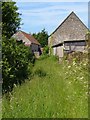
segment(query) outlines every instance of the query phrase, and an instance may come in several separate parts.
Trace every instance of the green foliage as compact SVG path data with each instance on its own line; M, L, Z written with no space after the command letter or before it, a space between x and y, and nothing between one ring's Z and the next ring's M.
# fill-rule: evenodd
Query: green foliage
M3 67L2 75L3 73L3 90L4 92L9 91L11 91L14 85L14 87L13 91L8 93L9 94L4 94L3 99L3 118L56 118L87 118L88 116L88 79L90 76L88 72L87 66L89 66L87 60L88 59L85 59L78 64L76 60L72 60L72 62L62 61L62 63L58 64L57 58L53 56L44 58L44 59L37 60L33 69L34 73L35 71L33 78L29 81L27 81L21 86L15 84L20 84L27 78L29 73L31 73L32 66L31 63L34 62L34 59L28 48L26 47L22 44L16 43L16 42L13 38L9 39L6 38L9 38L16 31L19 26L19 23L18 14L16 18L17 18L15 22L10 19L10 17L14 19L16 12L14 13L10 11L17 8L13 8L14 3L12 3L6 2L5 4L4 2L2 7L4 12L2 13L7 16L4 20L3 25L3 36L5 35L7 37L3 37L2 46L3 47L2 51ZM44 47L47 43L47 39L44 41L44 37L41 37L44 35L38 33L40 37L38 37L41 42L42 47ZM46 36L44 32L45 30L41 32ZM43 41L45 42L44 44Z
M2 57L3 63L2 62L3 67L2 65L3 70L2 68L3 82L3 90L4 92L11 91L13 87L14 84L19 84L17 83L21 84L23 80L24 81L28 76L28 66L29 62L33 63L34 59L32 54L30 53L30 49L22 44L23 43L19 44L20 43L16 42L16 40L12 38L7 40L7 38L3 37L2 44ZM30 69L29 72L30 74Z
M33 36L38 40L42 47L46 47L44 46L48 45L48 34L45 30L44 28L42 31L36 34L37 33L33 33Z
M34 72L34 74L39 76L40 77L45 77L46 76L46 72L42 69L44 68L37 68Z
M43 49L43 53L44 55L49 54L49 47L47 46L46 45Z
M2 2L2 26L3 30L2 28L2 34L7 37L10 38L19 28L20 23L21 19L19 16L21 15L16 11L18 11L18 7L16 6L16 2Z
M83 59L88 58L88 54L77 51L78 52L73 52L69 54L65 53L67 54L64 54L64 59L69 61L70 62L74 61L73 60L78 63L80 63Z
M30 54L30 49L27 47L23 45L25 44L18 42L16 42L16 40L10 37L19 29L20 23L21 18L19 16L21 15L16 11L18 11L18 7L17 7L15 2L2 2L2 28L3 26L2 33L2 61L3 61L2 63L3 67L2 65L3 70L2 68L3 82L3 92L8 92L12 90L13 89L13 85L16 84L20 84L25 81L26 78L31 74L31 70L30 66L33 66L30 64L33 64L35 60L35 58L32 54L31 52Z
M54 56L52 56L45 59L40 60L36 61L34 68L33 67L34 71L39 69L40 67L40 70L46 71L46 76L42 77L40 77L36 75L29 81L28 81L20 86L16 86L10 95L10 100L9 102L5 95L4 97L3 95L3 118L87 118L88 116L88 78L90 77L89 73L88 72L87 66L87 61L86 57L78 66L77 62L73 61L72 63L68 63L67 61L62 61L61 65L60 63L59 65L58 62Z
M47 55L42 54L38 60L42 60L48 58L50 56L46 54Z

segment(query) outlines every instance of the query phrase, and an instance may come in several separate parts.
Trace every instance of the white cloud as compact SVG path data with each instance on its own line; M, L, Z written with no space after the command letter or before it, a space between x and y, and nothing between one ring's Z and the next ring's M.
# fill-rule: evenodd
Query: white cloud
M88 12L88 3L86 7L86 3L85 5L81 3L81 5L76 4L78 5L70 5L70 4L66 6L64 5L58 5L50 6L43 8L39 8L39 6L37 10L37 8L35 9L33 9L29 10L31 9L27 10L23 10L23 9L19 11L22 12L23 15L30 16L28 15L33 16L37 16L44 15L42 16L46 15L44 14L52 16L53 13L53 15L57 14L57 16L59 12L59 14L68 13L70 11L80 12L78 13L83 12Z
M57 17L62 15L63 14L68 14L72 11L75 11L77 13L83 13L84 15L85 12L88 13L88 6L87 6L83 4L84 5L75 5L71 6L71 5L66 6L66 9L64 5L57 5L48 7L35 9L27 10L22 10L24 9L20 10L20 13L22 13L22 15L28 18L30 17L32 19L34 17L45 20L45 21L49 19L49 17L51 21L51 18L55 18L55 15ZM83 8L85 9L82 9Z
M26 18L31 18L31 20L34 19L32 20L37 19L39 19L40 21L40 19L44 21L46 21L50 19L50 20L53 19L58 19L55 17L61 16L63 14L67 15L68 14L72 11L75 11L77 13L83 13L84 15L85 12L88 13L88 9L87 8L86 9L84 5L80 6L71 6L69 5L66 9L65 6L55 6L43 8L44 9L40 8L31 10L20 10L20 14L21 12L22 14L25 18L28 17ZM85 9L82 9L83 8Z
M47 5L49 6L43 6L45 7L41 8L39 6L35 8L33 10L32 8L28 9L23 9L23 5L21 10L20 8L19 11L21 14L22 12L22 20L23 18L22 23L23 21L24 25L22 28L26 30L27 29L29 29L29 31L32 30L32 32L37 31L37 29L41 28L43 29L44 27L48 29L48 30L50 34L53 29L54 31L54 27L55 28L68 16L70 12L74 11L80 18L80 19L85 20L82 22L86 23L88 20L88 4L84 3L86 4L83 3L75 4L70 5L72 4L67 4L67 7L66 4L62 4L58 3L60 4L55 5L57 4L51 6ZM33 4L32 2L31 4ZM37 4L39 5L39 3Z

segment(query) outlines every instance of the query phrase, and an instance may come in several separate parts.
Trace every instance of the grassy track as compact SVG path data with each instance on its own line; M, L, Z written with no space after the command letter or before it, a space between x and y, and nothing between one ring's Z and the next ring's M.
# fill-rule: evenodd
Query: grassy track
M0 120L1 120L2 116L2 84L0 84Z
M0 98L0 120L1 120L2 116L2 108L1 110L2 106L2 100Z
M10 95L11 98L10 101L7 100L5 96L3 96L3 117L10 118L10 117L17 118L87 118L88 116L88 99L87 95L88 89L88 73L86 65L86 61L82 62L81 64L77 64L74 62L70 64L64 61L63 63L59 64L55 57L47 57L49 58L42 59L37 61L33 69L33 77L29 82L29 80L21 86L16 86L13 91Z

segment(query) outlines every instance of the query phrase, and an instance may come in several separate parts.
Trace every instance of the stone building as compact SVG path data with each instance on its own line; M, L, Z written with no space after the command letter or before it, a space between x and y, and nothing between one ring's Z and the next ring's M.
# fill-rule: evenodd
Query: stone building
M16 39L18 41L22 41L25 45L30 47L31 48L31 52L36 53L34 54L39 54L41 47L40 43L31 35L27 33L22 31L19 31L15 33L12 37Z
M51 49L52 47L52 51L53 55L58 55L56 56L63 57L64 55L64 53L70 53L74 51L79 51L81 52L85 50L86 46L86 42L85 37L88 31L89 30L79 18L74 12L71 12L71 13L56 29L49 37L48 40L48 44Z

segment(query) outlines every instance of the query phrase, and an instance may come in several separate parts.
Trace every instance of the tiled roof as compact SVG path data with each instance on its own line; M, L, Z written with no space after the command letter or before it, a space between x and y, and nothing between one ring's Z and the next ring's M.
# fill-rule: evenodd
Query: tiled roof
M39 45L41 44L33 37L33 36L29 34L24 32L25 31L21 31L26 38L32 42L30 43L33 43Z

